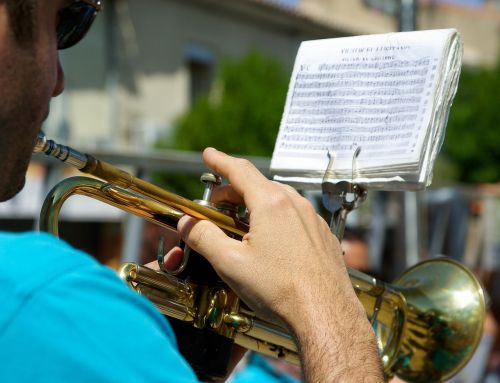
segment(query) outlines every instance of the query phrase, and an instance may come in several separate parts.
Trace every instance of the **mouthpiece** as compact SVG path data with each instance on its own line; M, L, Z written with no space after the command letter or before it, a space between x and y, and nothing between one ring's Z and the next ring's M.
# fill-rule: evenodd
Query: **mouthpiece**
M43 132L39 132L34 146L33 153L43 153L75 167L80 170L86 167L89 160L88 156L73 149L67 146L59 144L52 140L46 138L46 136Z
M42 132L40 131L35 142L35 146L33 150L33 153L40 153L44 152L47 145L47 140L46 135Z

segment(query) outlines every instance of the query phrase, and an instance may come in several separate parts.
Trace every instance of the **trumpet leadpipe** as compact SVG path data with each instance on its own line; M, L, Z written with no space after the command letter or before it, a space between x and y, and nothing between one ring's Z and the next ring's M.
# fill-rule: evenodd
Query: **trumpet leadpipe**
M160 203L165 204L197 219L204 220L209 220L213 222L222 229L239 237L243 237L248 231L248 225L234 217L229 216L209 207L201 205L195 202L168 191L134 176L108 163L99 160L90 155L79 152L71 148L57 143L52 140L47 140L44 134L40 132L34 147L34 153L43 153L75 167L85 173L90 174L119 187L131 190L156 201Z

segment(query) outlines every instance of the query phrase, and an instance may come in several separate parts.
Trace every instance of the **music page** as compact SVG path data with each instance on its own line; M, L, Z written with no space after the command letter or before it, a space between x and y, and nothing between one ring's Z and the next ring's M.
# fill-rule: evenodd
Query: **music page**
M409 172L419 171L422 160L426 157L425 148L431 133L436 109L434 99L439 88L444 66L449 64L444 53L454 30L429 31L396 33L331 39L303 42L299 49L290 83L285 107L271 163L271 170L279 176L302 176L310 178L309 182L319 183L333 155L334 168L341 178L352 176L360 178L372 177L378 179L389 176L398 177ZM359 154L354 162L353 157L357 149Z

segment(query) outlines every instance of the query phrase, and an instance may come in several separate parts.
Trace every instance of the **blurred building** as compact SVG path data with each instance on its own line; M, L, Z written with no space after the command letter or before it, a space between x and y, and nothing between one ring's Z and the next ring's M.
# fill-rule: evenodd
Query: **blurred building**
M221 59L240 56L253 49L280 60L291 69L298 46L302 40L394 31L398 30L399 0L228 0L107 0L104 11L87 37L80 45L61 55L66 74L66 92L53 102L51 116L45 127L46 133L70 143L83 143L92 147L134 148L148 148L160 133L165 135L175 118L188 109L199 94L209 89ZM453 27L461 31L465 44L464 62L468 65L493 65L499 57L500 43L500 9L497 0L416 0L416 25L418 29L428 29Z
M255 49L278 60L291 69L298 46L302 40L340 36L345 32L289 6L268 1L250 0L225 1L209 0L106 0L104 11L87 37L80 45L61 55L66 74L66 92L53 102L51 116L46 125L46 133L72 143L83 143L99 147L149 147L159 134L165 134L174 119L190 107L199 94L209 89L220 61L225 57L238 57Z

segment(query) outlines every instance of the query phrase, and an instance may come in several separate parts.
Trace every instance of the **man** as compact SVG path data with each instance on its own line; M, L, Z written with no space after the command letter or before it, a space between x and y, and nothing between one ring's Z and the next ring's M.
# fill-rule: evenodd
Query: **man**
M260 316L277 318L289 328L298 342L306 380L313 382L383 382L373 334L363 309L355 295L346 272L338 243L323 220L317 216L310 204L291 188L268 181L247 161L230 157L213 149L204 151L204 160L210 168L229 179L231 186L222 187L214 193L214 199L246 204L250 212L250 230L241 243L229 238L210 222L183 217L178 226L181 235L188 245L207 257L219 274ZM0 275L2 308L0 318L0 381L35 382L138 382L161 381L184 382L196 381L196 376L177 351L171 328L150 303L129 291L113 273L90 257L47 235L34 233L14 234L0 233ZM63 91L63 73L59 63L58 50L76 44L88 29L99 7L93 0L0 0L0 154L0 201L10 198L22 188L34 141L47 112L50 98ZM168 256L178 255L179 249L174 249Z

